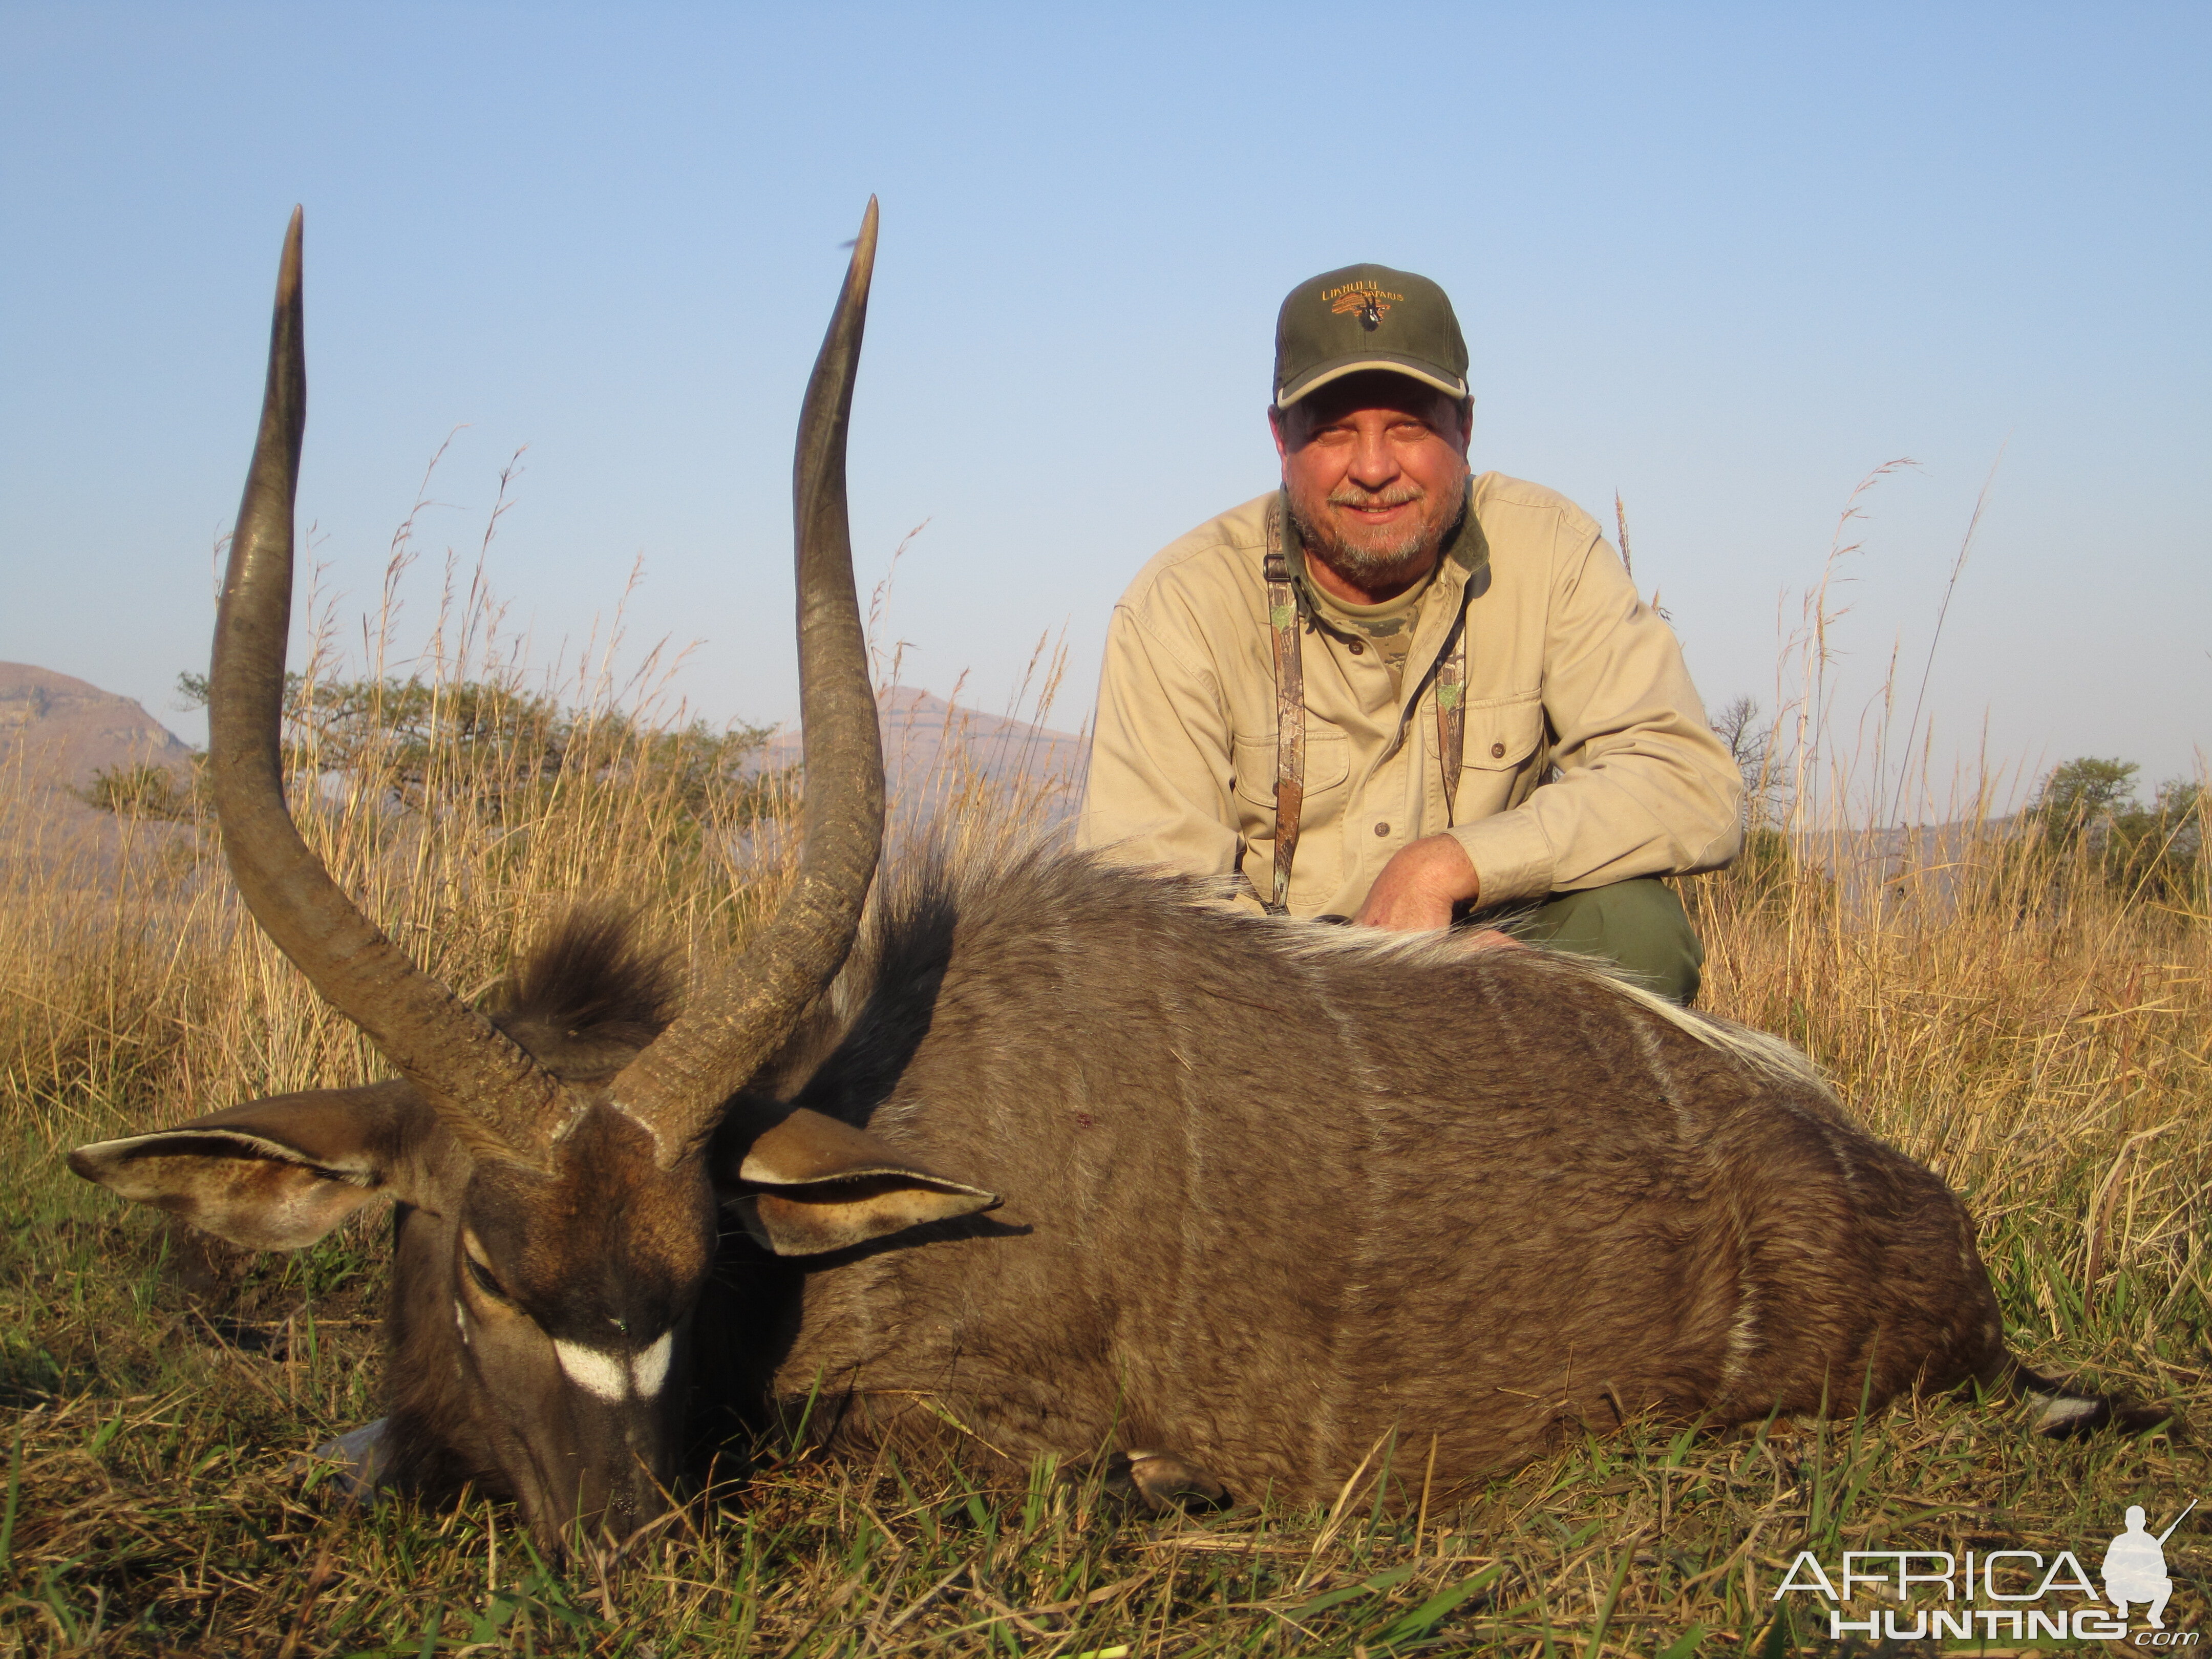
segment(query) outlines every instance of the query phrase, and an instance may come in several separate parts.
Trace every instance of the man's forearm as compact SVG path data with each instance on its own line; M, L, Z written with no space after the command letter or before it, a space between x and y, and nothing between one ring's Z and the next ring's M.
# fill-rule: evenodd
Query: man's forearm
M1456 906L1473 902L1480 895L1480 879L1474 866L1456 840L1446 833L1414 840L1394 856L1374 883L1354 921L1393 931L1429 931L1449 927Z

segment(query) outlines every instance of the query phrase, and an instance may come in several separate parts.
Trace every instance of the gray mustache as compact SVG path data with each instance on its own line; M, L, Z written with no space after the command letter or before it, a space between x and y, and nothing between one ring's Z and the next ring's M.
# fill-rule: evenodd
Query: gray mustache
M1395 487L1376 492L1340 487L1327 497L1328 503L1334 506L1366 507L1387 507L1418 502L1425 498L1425 492L1419 486L1407 484Z

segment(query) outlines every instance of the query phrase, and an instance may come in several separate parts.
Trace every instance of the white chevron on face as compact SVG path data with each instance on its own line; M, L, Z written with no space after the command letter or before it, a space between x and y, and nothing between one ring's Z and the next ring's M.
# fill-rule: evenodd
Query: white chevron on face
M634 1358L630 1364L631 1376L637 1395L645 1398L655 1397L663 1386L668 1372L672 1349L672 1329L664 1333L650 1346Z
M664 1334L643 1351L630 1358L557 1339L553 1345L562 1370L573 1382L597 1397L608 1401L618 1401L631 1389L640 1399L655 1397L665 1382L672 1351L672 1330Z
M552 1343L562 1370L579 1386L603 1401L618 1401L624 1396L628 1370L621 1357L557 1339Z

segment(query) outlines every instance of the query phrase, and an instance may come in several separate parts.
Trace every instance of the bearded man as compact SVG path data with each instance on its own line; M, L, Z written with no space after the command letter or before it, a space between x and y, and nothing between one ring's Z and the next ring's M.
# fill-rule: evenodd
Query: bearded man
M1272 422L1283 484L1184 535L1149 562L1118 604L1109 629L1079 842L1121 860L1176 872L1237 878L1239 902L1269 911L1417 932L1473 920L1495 944L1516 937L1606 957L1677 1001L1695 996L1703 953L1676 895L1660 878L1722 866L1741 847L1742 789L1737 767L1708 726L1672 630L1638 595L1621 562L1587 514L1555 492L1492 472L1471 476L1468 351L1449 297L1429 279L1364 264L1324 274L1294 289L1279 312Z

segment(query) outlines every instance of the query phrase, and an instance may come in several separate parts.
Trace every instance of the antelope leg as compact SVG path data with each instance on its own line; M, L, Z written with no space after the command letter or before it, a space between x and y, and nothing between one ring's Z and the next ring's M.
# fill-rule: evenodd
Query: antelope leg
M1203 1510L1224 1507L1230 1502L1226 1487L1209 1472L1171 1451L1133 1449L1127 1453L1126 1479L1130 1493L1151 1514L1164 1514L1176 1510Z

